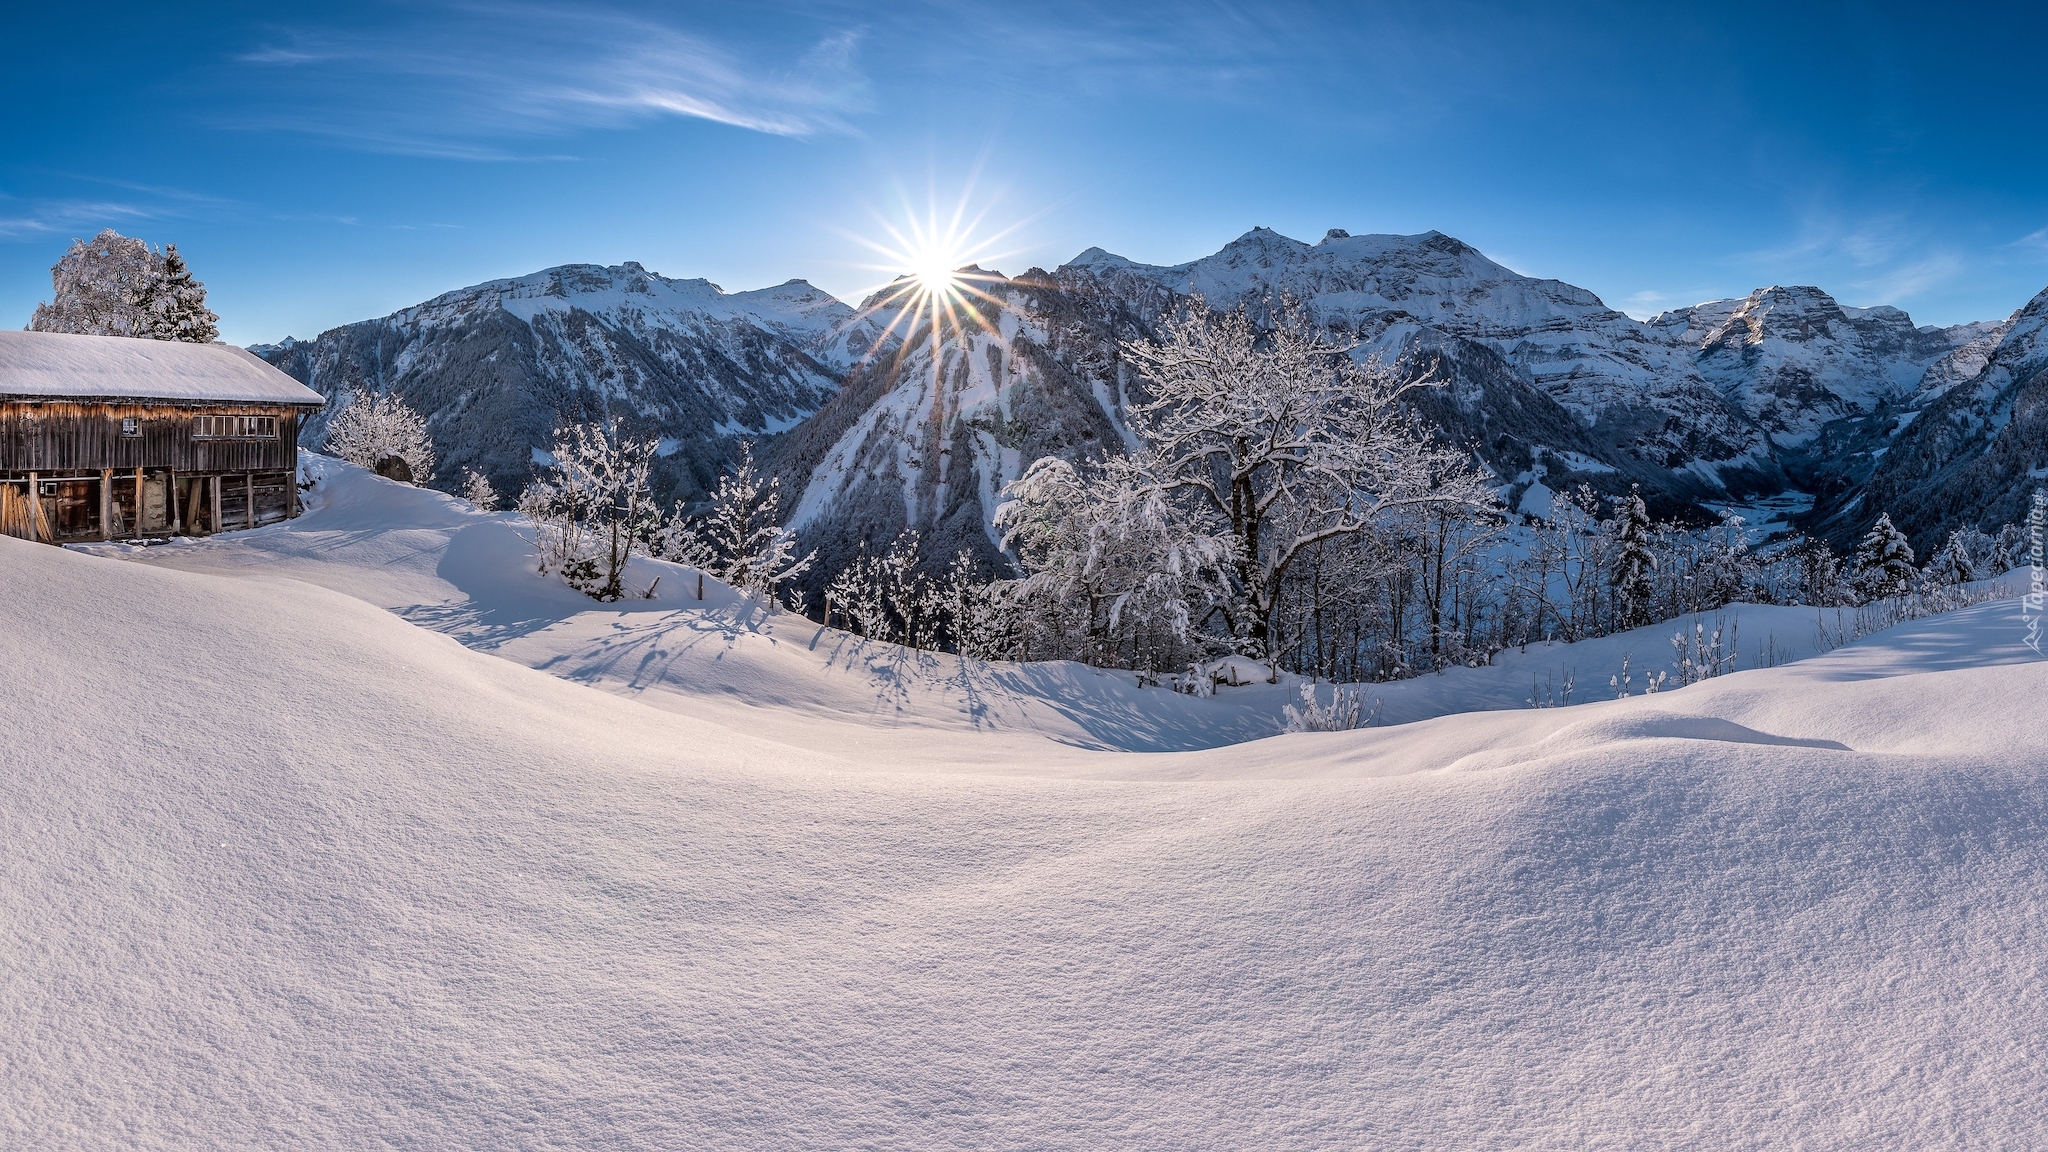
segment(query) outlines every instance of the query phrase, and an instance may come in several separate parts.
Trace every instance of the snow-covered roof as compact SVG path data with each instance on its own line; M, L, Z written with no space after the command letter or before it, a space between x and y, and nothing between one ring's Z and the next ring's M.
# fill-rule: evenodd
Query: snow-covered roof
M0 330L0 396L91 399L108 398L197 402L210 401L312 406L325 404L322 396L244 349L224 344L201 344L120 337Z

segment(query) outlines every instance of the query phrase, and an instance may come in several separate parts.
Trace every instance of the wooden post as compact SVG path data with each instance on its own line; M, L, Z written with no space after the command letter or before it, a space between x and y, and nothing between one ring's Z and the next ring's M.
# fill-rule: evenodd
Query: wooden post
M29 498L28 511L30 518L30 539L42 542L39 481L39 473L32 471L28 475L27 493Z
M168 532L175 535L181 532L180 502L178 492L178 478L174 469L166 473L167 501L167 512L169 519Z
M113 472L110 468L103 469L100 496L101 539L105 541L112 539L112 515L113 503L111 491Z
M254 494L253 473L245 473L245 526L248 530L256 527L256 511L254 503Z
M142 466L137 466L135 477L135 514L132 535L139 539L143 534L143 527L145 503L144 490L144 474Z
M218 474L208 478L208 485L211 497L211 516L209 524L209 533L219 533L222 529L221 521L222 496L221 481L223 477Z

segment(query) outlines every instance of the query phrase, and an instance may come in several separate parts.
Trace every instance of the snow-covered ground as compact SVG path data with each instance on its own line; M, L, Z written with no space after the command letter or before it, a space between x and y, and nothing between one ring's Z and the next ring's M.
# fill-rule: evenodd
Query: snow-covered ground
M1831 652L1670 692L1557 709L1520 707L1542 668L1581 663L1580 696L1671 630L1508 656L1501 664L1377 689L1391 728L1267 738L1288 686L1254 686L1199 701L1073 666L988 667L873 645L752 609L663 565L656 598L603 608L530 574L508 522L436 496L334 470L306 518L249 534L94 556L0 539L0 667L0 1147L834 1148L2033 1147L2048 1141L2047 742L2036 724L2048 686L2008 599L1906 625ZM1814 643L1814 622L1739 609L1745 667L1753 636Z

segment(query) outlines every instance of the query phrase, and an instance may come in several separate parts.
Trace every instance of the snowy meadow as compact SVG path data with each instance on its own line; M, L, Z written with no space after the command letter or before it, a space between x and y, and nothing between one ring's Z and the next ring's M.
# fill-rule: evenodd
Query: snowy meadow
M1743 647L1770 637L1786 658L1656 694L1529 708L1527 685L1550 668L1605 687L1626 652L1669 651L1668 627L1500 654L1496 662L1379 686L1376 727L1278 736L1295 681L1186 693L1085 664L992 662L882 643L818 625L667 562L632 557L627 581L656 595L604 604L536 570L526 521L316 458L305 516L281 525L172 544L60 550L0 539L10 586L0 804L7 864L0 892L0 1143L29 1147L1695 1147L2026 1146L2044 1139L2041 878L2048 866L2048 752L2033 721L2048 683L2009 594L1832 645L1815 607L1738 606Z

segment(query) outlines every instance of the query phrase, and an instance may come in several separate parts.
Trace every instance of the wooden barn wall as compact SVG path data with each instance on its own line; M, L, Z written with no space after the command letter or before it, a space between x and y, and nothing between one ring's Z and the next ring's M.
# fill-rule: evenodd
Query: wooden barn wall
M99 402L0 402L0 472L98 472L102 470L171 469L180 472L258 472L294 470L300 409L251 405L173 407ZM193 417L202 414L274 416L278 421L278 435L260 440L194 440ZM126 416L138 419L139 436L123 437L119 426Z

